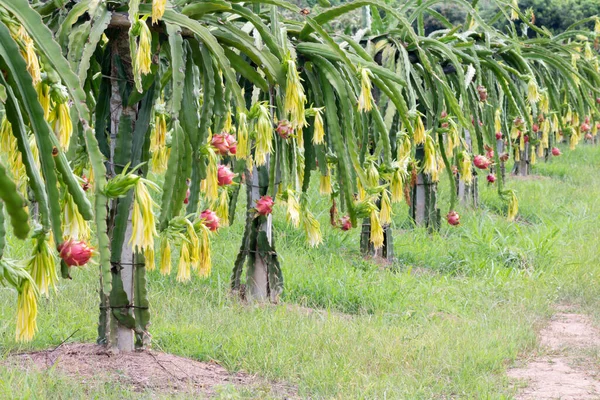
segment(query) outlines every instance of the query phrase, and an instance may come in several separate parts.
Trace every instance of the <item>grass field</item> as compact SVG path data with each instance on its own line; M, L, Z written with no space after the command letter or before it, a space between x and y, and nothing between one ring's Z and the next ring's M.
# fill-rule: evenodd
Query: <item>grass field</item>
M600 268L597 238L600 234L600 148L583 146L533 168L534 177L509 180L508 187L516 189L521 206L518 221L510 224L502 215L504 206L494 189L480 180L482 207L475 211L461 210L461 225L456 228L444 224L439 234L409 227L405 205L395 209L395 264L386 268L362 259L358 252L358 229L345 234L328 227L328 202L314 196L312 209L319 214L326 244L318 249L307 248L303 233L286 226L282 210L276 210L275 233L284 268L285 290L280 306L242 304L228 294L229 273L241 238L242 224L221 230L213 245L213 275L208 279L182 284L152 271L149 281L154 348L200 360L215 360L233 372L240 370L298 386L300 397L354 399L509 398L515 393L504 373L519 354L536 350L536 329L550 315L552 305L563 302L577 304L598 320ZM92 267L74 271L73 281L60 281L58 293L40 304L39 331L33 342L25 346L13 342L16 295L8 288L0 288L0 348L4 353L53 347L75 332L72 341L94 342L97 320L97 269ZM91 382L84 385L56 372L25 374L19 370L0 367L0 398L114 398L147 397L123 387ZM265 394L232 391L224 391L222 398L263 398ZM25 245L12 242L12 257L25 256ZM448 202L441 201L443 215Z

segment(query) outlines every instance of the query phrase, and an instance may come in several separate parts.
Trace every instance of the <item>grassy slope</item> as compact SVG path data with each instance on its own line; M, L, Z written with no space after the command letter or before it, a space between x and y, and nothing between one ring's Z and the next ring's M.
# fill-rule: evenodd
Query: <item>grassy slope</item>
M595 239L599 234L600 148L585 146L547 164L537 164L534 171L544 179L511 180L508 186L517 189L520 201L520 223L509 223L496 212L503 207L493 188L481 183L482 209L472 212L461 210L461 227L443 226L441 233L430 235L420 229L403 231L405 207L397 208L395 247L398 262L388 270L365 261L357 254L358 230L345 235L328 227L327 201L315 198L312 202L324 229L327 247L307 250L302 232L290 229L283 222L283 210L277 210L276 235L283 262L286 289L281 306L243 306L228 296L228 279L241 235L241 224L221 230L214 244L212 277L204 281L195 278L190 284L177 284L175 276L163 277L157 272L150 273L150 293L153 312L151 331L155 348L203 360L216 360L231 370L241 370L297 384L301 395L316 398L486 398L510 397L512 392L503 371L520 354L536 347L535 329L550 313L550 305L562 301L579 303L591 311L598 305L600 267ZM0 348L6 351L51 347L77 330L74 340L94 341L97 314L96 269L75 270L73 282L61 281L58 295L42 302L39 323L40 332L29 346L19 346L13 342L15 294L7 289L0 289ZM112 397L135 396L126 389L102 384L81 386L53 372L48 376L38 373L25 374L4 368L0 372L0 395L47 397ZM309 315L294 304L326 310Z

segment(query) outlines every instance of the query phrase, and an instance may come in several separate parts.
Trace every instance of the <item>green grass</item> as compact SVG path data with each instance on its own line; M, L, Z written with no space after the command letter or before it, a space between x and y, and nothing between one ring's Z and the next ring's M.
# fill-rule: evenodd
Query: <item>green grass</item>
M395 263L385 268L362 259L358 252L358 229L345 234L328 227L328 202L314 195L310 202L323 227L326 245L314 250L306 247L303 233L287 227L281 208L276 211L275 233L284 269L285 291L280 306L242 305L228 294L228 279L242 234L241 219L232 228L222 229L213 243L213 274L206 281L195 278L189 284L177 284L175 276L163 277L157 272L149 273L153 346L165 351L202 360L216 360L231 371L240 370L297 385L302 398L510 398L514 393L504 371L520 354L536 349L536 329L551 313L553 304L564 302L579 304L598 321L600 265L596 239L600 233L600 148L583 146L547 163L538 163L532 172L542 178L511 179L507 186L517 190L521 211L517 223L508 223L502 214L505 208L494 189L480 180L481 208L475 211L461 210L461 226L454 228L444 223L440 233L429 234L422 229L406 229L406 206L396 206ZM97 270L91 267L74 271L73 281L61 281L58 294L42 301L38 323L40 331L32 343L24 346L13 342L16 295L10 289L0 289L0 347L4 352L54 347L77 330L72 340L94 342L97 316ZM7 367L0 372L0 397L69 398L137 397L125 387L83 386L56 373L24 373ZM442 214L447 213L447 188L441 184ZM24 246L13 242L13 255L25 254ZM325 311L309 314L295 304ZM235 391L222 394L226 398L238 396Z

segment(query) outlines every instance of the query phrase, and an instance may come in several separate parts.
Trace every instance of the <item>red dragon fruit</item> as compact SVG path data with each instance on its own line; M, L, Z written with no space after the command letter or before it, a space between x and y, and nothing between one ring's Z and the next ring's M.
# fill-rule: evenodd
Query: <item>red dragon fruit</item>
M233 155L235 155L237 151L237 142L236 137L230 134L226 134L226 140L229 147L228 148L229 153Z
M455 211L450 211L447 215L447 221L450 225L455 226L459 225L460 223L460 218L459 214Z
M555 147L554 146L551 150L553 156L560 156L562 154L559 148Z
M490 183L494 183L496 180L495 174L491 173L487 175L487 181Z
M93 249L86 244L85 242L71 239L69 239L58 246L59 255L62 260L69 266L83 266L89 261L93 254Z
M276 126L276 131L281 138L284 139L288 139L293 132L294 131L293 127L289 122L289 121L284 119L279 121L277 127Z
M220 186L224 186L232 184L235 175L227 166L223 165L219 165L217 175L218 181L218 185Z
M274 202L272 198L269 196L262 196L256 203L256 209L259 214L265 216L272 213L272 210Z
M200 215L200 217L203 221L204 225L210 229L212 231L216 231L219 227L219 218L214 211L208 209L203 211Z
M350 230L352 227L351 221L349 216L345 216L340 219L340 226L341 230L346 231Z
M223 156L227 155L229 151L229 145L226 139L227 133L222 133L224 134L214 134L212 137L211 141L211 145Z
M84 175L82 175L82 188L84 191L88 191L90 186L89 179Z
M473 160L474 165L478 168L481 169L486 169L491 165L491 161L486 157L482 155L476 155Z

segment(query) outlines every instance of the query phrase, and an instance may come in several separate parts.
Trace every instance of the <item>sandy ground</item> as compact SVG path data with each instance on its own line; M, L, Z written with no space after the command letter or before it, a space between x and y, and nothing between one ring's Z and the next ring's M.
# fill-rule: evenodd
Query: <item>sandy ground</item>
M543 351L531 359L526 361L524 366L509 370L508 375L516 380L516 384L523 387L518 392L516 399L523 400L554 399L575 400L600 399L600 371L594 360L594 353L600 349L600 333L593 326L586 316L570 312L568 307L562 307L553 317L548 326L540 332L540 340Z
M297 398L296 389L292 386L264 380L254 376L242 373L231 373L221 366L215 363L202 362L161 352L149 351L115 354L108 351L105 347L93 344L72 343L62 345L55 349L9 356L7 362L19 365L26 369L35 368L42 370L53 368L83 383L93 381L117 381L139 392L149 391L155 394L183 394L188 393L194 397L211 397L228 386L232 385L269 398L289 399Z

